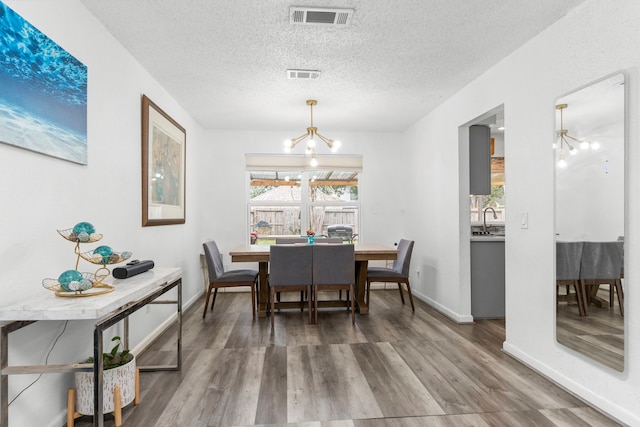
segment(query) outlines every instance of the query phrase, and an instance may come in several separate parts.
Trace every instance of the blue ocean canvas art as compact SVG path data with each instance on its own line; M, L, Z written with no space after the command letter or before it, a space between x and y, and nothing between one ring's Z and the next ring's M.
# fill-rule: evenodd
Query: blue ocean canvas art
M0 142L76 163L87 165L87 67L52 40L26 21L6 5L0 1Z

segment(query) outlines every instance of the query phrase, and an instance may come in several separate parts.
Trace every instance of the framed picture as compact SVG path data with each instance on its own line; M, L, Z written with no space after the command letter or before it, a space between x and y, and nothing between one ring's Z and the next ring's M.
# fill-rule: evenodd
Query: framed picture
M143 94L142 99L142 226L153 226L185 223L185 176L186 130Z
M0 112L0 142L6 144L83 165L88 164L87 141L87 95L88 73L87 67L63 48L0 1Z

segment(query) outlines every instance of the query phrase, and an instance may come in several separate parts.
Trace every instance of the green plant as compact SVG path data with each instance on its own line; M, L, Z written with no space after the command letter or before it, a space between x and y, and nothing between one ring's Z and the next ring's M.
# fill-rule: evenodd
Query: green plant
M121 338L118 336L114 336L111 341L117 341L116 345L113 347L109 353L103 353L103 369L106 370L115 368L126 364L130 362L133 358L133 354L130 353L131 350L125 349L120 352L118 352L121 345ZM94 363L94 357L89 357L85 363Z

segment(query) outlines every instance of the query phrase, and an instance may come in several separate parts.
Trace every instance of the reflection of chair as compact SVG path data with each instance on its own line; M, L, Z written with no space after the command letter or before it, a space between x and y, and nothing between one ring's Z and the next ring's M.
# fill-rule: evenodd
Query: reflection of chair
M580 275L580 281L584 293L587 285L592 288L587 296L595 296L600 285L604 284L614 288L617 293L621 315L624 315L624 297L621 280L622 255L619 249L619 243L614 241L612 242L584 242L584 247L581 260ZM612 304L612 300L610 300L610 307Z
M570 287L573 287L580 316L585 316L587 300L580 285L580 269L582 253L583 253L584 242L556 242L556 302L571 300L572 296L569 292ZM559 295L558 291L561 286L566 286L567 292L565 296Z
M204 309L203 320L207 312L207 308L212 290L214 291L213 299L211 305L211 312L213 309L218 289L228 287L248 286L251 288L252 300L252 314L255 319L256 305L256 296L255 289L258 278L258 271L249 269L224 271L223 261L219 250L215 241L211 241L203 243L208 270L209 282Z
M308 239L307 238L297 237L277 237L275 243L278 244L290 244L303 243L307 243Z
M312 252L313 246L309 245L272 245L270 248L270 272L268 280L269 290L269 296L271 315L271 328L274 329L275 305L275 292L300 291L306 291L308 295L311 295L312 276ZM309 301L308 309L309 311L309 321L311 324L311 306ZM301 311L305 308L302 300L300 303Z
M366 298L367 304L370 304L370 287L371 282L386 282L397 283L400 293L401 299L403 304L405 303L401 284L404 283L406 284L409 297L411 303L412 311L416 311L414 305L409 279L409 269L414 242L409 240L401 239L398 244L398 252L397 259L394 260L392 268L374 267L369 267L367 271L366 286Z
M318 291L329 290L347 290L350 297L352 323L355 323L355 306L353 297L354 293L353 289L355 281L355 263L354 246L351 244L338 244L326 245L322 244L313 246L313 280L315 321L317 324L318 296Z

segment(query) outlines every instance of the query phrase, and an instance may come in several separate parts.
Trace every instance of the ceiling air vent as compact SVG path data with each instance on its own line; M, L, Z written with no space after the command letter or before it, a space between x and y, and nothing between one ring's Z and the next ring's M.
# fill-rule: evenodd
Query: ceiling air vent
M332 26L345 27L349 25L354 12L353 9L314 8L304 7L290 7L290 22L293 24L320 25L327 25Z
M292 69L288 69L287 74L289 79L310 79L312 80L320 78L320 70L310 70Z

